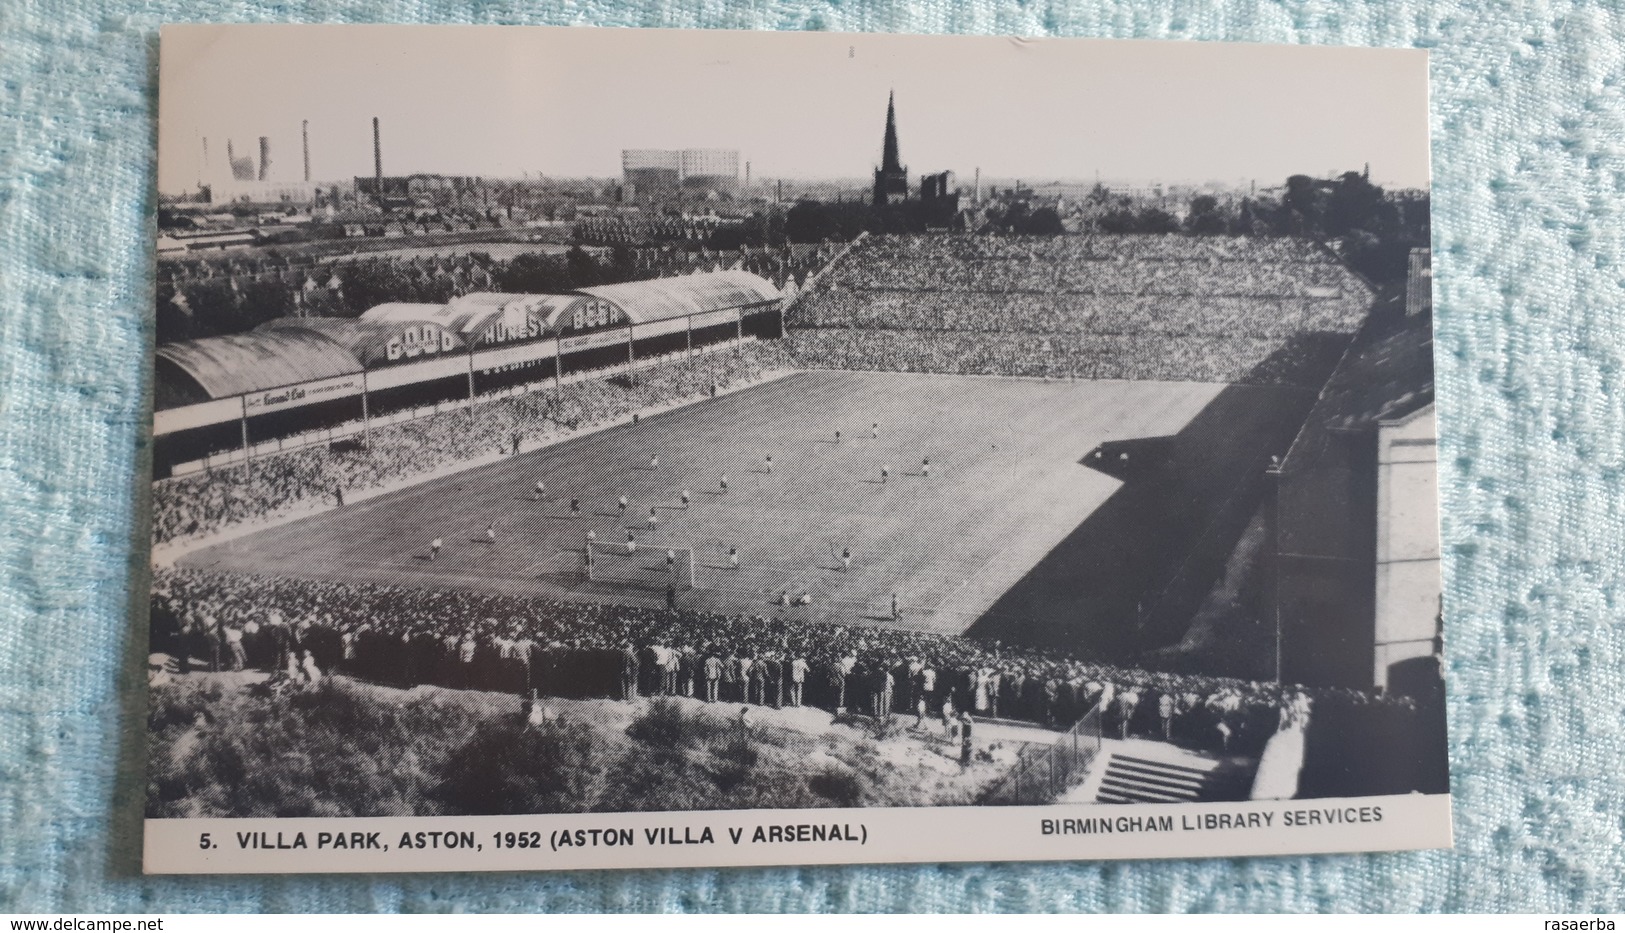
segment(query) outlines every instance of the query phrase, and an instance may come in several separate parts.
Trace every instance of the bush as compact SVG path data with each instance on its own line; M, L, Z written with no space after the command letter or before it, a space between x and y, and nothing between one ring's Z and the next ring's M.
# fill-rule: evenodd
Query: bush
M591 809L605 777L591 733L563 723L529 726L516 719L482 722L469 742L449 755L443 769L443 779L433 794L450 814L502 814L579 812Z
M851 807L859 805L862 797L863 786L857 776L846 770L831 767L818 774L808 778L807 785L812 792L838 806Z
M662 751L699 749L725 733L727 726L712 717L690 713L684 705L673 700L661 698L653 700L646 711L634 719L626 731L628 736L643 744Z
M732 737L713 750L714 764L712 770L712 779L720 790L726 793L734 790L750 780L761 757L751 738L743 729L738 729Z
M423 763L443 760L452 737L469 734L473 713L427 701L396 703L340 679L327 679L320 688L279 698L222 692L216 684L159 691L149 719L164 725L152 734L149 749L149 814L155 816L283 817L430 814L439 812L433 800L425 800L421 790L434 784Z

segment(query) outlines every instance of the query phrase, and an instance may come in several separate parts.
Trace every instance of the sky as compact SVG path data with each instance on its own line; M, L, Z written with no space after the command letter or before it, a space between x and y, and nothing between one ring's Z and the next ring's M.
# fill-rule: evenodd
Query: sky
M238 26L165 26L160 44L159 189L168 194L191 190L202 176L203 138L218 169L229 137L238 156L257 155L259 136L271 137L273 181L302 178L301 120L308 120L313 181L373 174L371 118L380 117L384 174L431 173L512 177L618 177L624 148L736 148L756 179L865 177L879 161L888 93L895 93L901 155L912 176L949 169L967 183L978 166L985 178L1186 183L1253 180L1275 186L1289 176L1371 168L1373 182L1392 187L1428 186L1427 58L1422 51L1212 43L758 32L455 26Z

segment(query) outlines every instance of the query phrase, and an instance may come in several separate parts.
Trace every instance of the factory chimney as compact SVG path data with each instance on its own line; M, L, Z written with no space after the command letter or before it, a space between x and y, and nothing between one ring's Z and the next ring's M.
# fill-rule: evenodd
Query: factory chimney
M744 190L747 196L750 190L751 167L751 163L747 160L745 164L744 183Z
M311 181L310 164L310 158L308 136L308 120L302 120L302 127L303 172L303 181L307 183Z
M975 169L974 196L972 205L979 206L981 201L980 169L978 165Z
M380 130L379 118L375 116L372 121L373 125L375 170L375 193L381 210L384 206L383 177L382 172Z
M259 156L258 181L268 181L270 164L270 142L268 136L260 136L259 141Z

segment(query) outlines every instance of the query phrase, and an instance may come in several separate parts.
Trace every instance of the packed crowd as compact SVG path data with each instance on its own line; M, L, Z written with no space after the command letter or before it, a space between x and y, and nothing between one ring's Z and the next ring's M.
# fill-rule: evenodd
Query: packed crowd
M863 264L841 268L831 279L831 288L865 291L985 292L1031 294L1059 292L1097 295L1244 296L1331 300L1359 291L1357 279L1343 267L1327 264L1260 263L1237 260L1206 260L1084 261L1060 267L1037 261L979 261L975 262L879 260L858 249Z
M1415 713L1408 701L1337 690L1282 690L1278 685L1127 669L1054 652L1010 647L960 636L811 623L789 615L750 617L573 603L487 594L234 575L189 569L158 570L152 594L152 650L173 655L183 675L194 669L268 671L279 687L298 687L336 672L399 688L422 685L574 698L679 695L714 702L816 707L834 712L952 723L964 712L1065 728L1099 707L1107 735L1155 737L1210 751L1255 755L1280 725L1303 722L1322 704L1345 710L1376 707L1401 717Z
M1094 233L1064 236L905 235L875 238L871 247L878 255L896 259L913 258L938 259L966 262L1029 259L1054 264L1098 261L1201 260L1263 262L1332 263L1336 260L1310 240L1282 237L1152 235Z
M1033 378L1155 380L1312 387L1330 372L1350 339L1340 334L1313 334L1289 339L1213 336L1197 338L1171 334L1000 334L847 328L817 328L788 331L782 348L793 365L834 369L1009 376Z
M164 480L153 485L153 527L154 543L217 531L227 525L264 518L317 500L334 502L338 496L373 488L485 455L511 452L516 440L532 445L591 426L622 419L631 413L762 378L765 354L748 345L736 353L717 353L646 370L636 380L591 380L480 403L472 416L460 409L373 429L367 447L344 450L315 446L255 461L247 479L241 469L227 469Z
M1086 379L1174 380L1315 386L1322 381L1364 318L1370 294L1356 276L1313 243L1297 239L1100 235L1052 237L921 236L872 237L858 244L786 312L786 352L798 364L849 369Z
M1096 235L1042 237L932 236L873 237L858 246L833 274L832 283L842 288L1027 291L1077 290L1103 294L1210 294L1286 295L1305 296L1305 285L1334 287L1355 282L1331 256L1309 241L1281 238Z
M791 319L795 329L838 327L936 332L1055 334L1152 334L1281 337L1307 331L1353 333L1361 318L1340 302L1226 296L1192 297L1101 296L1077 294L1030 294L1026 293L820 290L799 302Z

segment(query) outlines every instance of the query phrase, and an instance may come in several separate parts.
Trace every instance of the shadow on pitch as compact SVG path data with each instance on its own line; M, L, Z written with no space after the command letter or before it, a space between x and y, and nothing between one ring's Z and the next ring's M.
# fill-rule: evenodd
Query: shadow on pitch
M1180 638L1264 493L1265 471L1272 455L1285 455L1314 403L1316 392L1303 386L1322 385L1350 338L1345 335L1309 334L1294 337L1251 371L1244 384L1225 386L1175 434L1109 440L1093 447L1076 463L1119 480L1121 485L994 602L966 631L969 636L1080 650L1118 661L1133 662L1141 652Z

